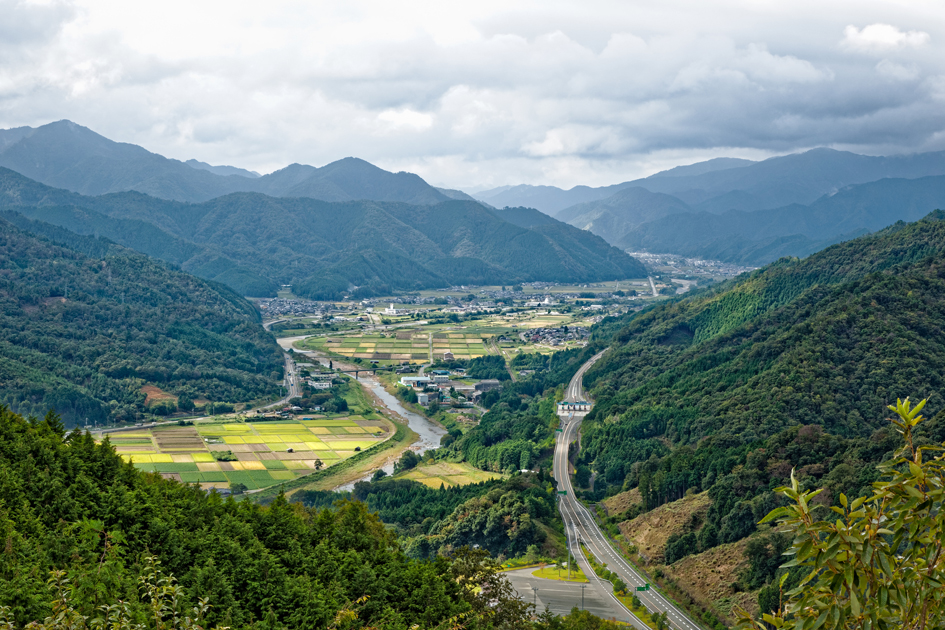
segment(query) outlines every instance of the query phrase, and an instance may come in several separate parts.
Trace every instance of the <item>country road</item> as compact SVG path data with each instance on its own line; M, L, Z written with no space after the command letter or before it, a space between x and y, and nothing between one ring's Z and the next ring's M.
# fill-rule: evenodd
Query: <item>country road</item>
M637 573L611 545L589 511L574 496L570 478L568 454L569 444L577 438L581 418L572 413L568 418L563 418L554 456L553 474L559 491L559 505L568 539L569 549L589 578L594 572L584 557L579 545L584 545L600 563L606 563L608 568L615 573L632 589L646 585L645 579ZM668 612L668 620L672 628L679 630L701 630L699 626L684 612L651 587L648 591L635 592L649 611ZM583 377L588 368L603 355L602 351L586 362L573 377L567 389L567 400L573 402L587 399L583 387ZM591 579L592 585L599 591L613 591L608 583ZM632 624L642 630L647 627L633 616L620 604ZM617 601L610 593L610 600Z

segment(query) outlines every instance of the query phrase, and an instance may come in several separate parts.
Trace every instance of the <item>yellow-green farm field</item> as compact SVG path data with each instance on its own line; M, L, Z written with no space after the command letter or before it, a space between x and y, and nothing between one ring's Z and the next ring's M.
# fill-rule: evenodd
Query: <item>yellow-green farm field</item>
M501 474L480 470L467 463L455 463L439 462L441 463L422 465L396 476L400 478L411 479L437 490L441 485L447 488L455 486L461 486L488 480L502 478Z
M367 420L360 416L347 416L328 419L306 417L297 421L209 423L183 427L178 426L109 434L108 438L121 456L143 471L154 472L189 483L198 483L205 488L228 488L231 484L242 483L250 490L264 488L330 466L391 437L395 429L385 420ZM232 461L220 461L216 458L228 451Z
M485 342L491 335L478 332L423 332L409 331L382 335L357 335L311 338L302 343L304 347L332 352L345 357L398 362L404 361L425 362L429 359L431 350L435 358L441 358L446 351L453 352L455 359L469 359L485 355L489 352Z

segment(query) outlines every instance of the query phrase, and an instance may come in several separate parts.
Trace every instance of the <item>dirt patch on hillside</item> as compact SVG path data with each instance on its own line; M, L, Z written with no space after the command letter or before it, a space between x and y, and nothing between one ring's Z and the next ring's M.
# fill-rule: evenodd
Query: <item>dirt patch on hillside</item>
M608 516L620 515L626 512L631 506L643 502L638 487L634 489L620 493L606 499L602 503Z
M625 540L636 546L642 558L651 564L662 564L666 540L673 534L686 532L693 515L697 515L698 521L703 521L710 504L710 500L706 491L663 505L633 519L619 524L619 528Z
M178 400L177 396L168 393L153 385L146 385L141 388L141 392L146 394L147 397L145 403L146 406L156 403L166 401L172 401L176 404Z
M753 614L757 614L757 592L736 592L733 586L739 574L748 564L744 553L749 539L744 539L735 543L721 545L702 553L686 557L662 570L672 577L680 588L688 593L690 597L701 605L714 608L728 623L733 623L732 608L737 605Z

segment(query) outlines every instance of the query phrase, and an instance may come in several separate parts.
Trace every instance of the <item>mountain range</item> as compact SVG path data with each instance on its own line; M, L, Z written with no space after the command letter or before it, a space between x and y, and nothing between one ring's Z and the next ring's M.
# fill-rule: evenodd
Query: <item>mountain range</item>
M279 283L310 287L313 295L337 294L347 287L411 287L537 277L526 269L514 276L503 276L503 264L490 259L491 245L470 257L467 244L452 252L461 239L425 234L433 242L420 246L424 239L388 240L383 230L378 238L349 240L350 226L340 227L344 234L325 233L331 244L322 246L320 237L300 237L319 250L302 252L303 263L292 254L276 263L232 258L233 247L264 246L269 242L243 233L233 244L220 234L195 236L151 215L156 201L214 205L211 222L221 220L234 207L238 224L255 202L272 213L281 203L270 199L304 199L340 203L404 203L416 208L463 201L465 211L479 216L483 207L501 220L527 230L561 233L563 248L550 247L569 260L556 265L537 263L556 277L579 281L610 276L618 270L605 265L596 275L589 266L597 259L573 253L588 248L607 258L600 246L556 225L559 221L596 235L621 250L679 254L757 267L783 256L806 256L831 244L882 228L898 220L912 221L945 204L945 152L876 157L822 148L758 161L722 157L675 168L643 178L603 187L507 186L470 195L458 190L434 187L413 173L390 173L358 158L345 158L321 167L294 164L265 175L236 167L169 159L134 145L115 142L67 120L32 128L0 129L0 165L49 186L81 194L84 199L59 202L106 214L114 227L105 230L101 219L88 215L69 223L78 230L82 221L96 225L92 233L119 235L113 223L134 220L147 224L122 224L119 242L174 262L206 278L217 279L245 293L268 296ZM326 208L318 217L320 227L336 224ZM404 275L406 257L425 269ZM113 194L127 195L118 200L91 202L89 198ZM392 220L416 228L406 212ZM453 257L479 259L485 266L470 262L444 261ZM147 207L147 212L123 210L120 205ZM147 202L130 196L136 191L153 199ZM332 279L309 282L316 272ZM291 260L286 270L276 271L283 261ZM455 219L457 205L447 206ZM378 243L379 251L363 243Z
M135 145L115 142L71 121L63 120L35 128L23 127L0 131L0 165L47 185L87 195L99 195L116 192L137 191L162 199L197 203L235 192L257 192L276 197L308 197L329 201L345 201L365 199L423 204L434 204L453 198L411 173L390 173L358 158L346 158L321 167L293 164L264 176L237 167L211 165L193 160L186 162L166 158Z
M570 224L592 232L623 249L715 259L746 265L761 265L786 255L806 256L830 244L885 227L898 220L915 221L945 203L945 152L886 157L874 157L827 149L817 149L798 154L778 157L758 162L721 158L665 171L643 179L600 188L578 187L566 190L545 186L517 186L478 193L478 199L496 206L528 204Z
M177 265L197 276L226 284L244 295L272 296L280 284L292 284L300 295L315 298L336 298L344 294L370 295L456 284L504 284L526 281L592 282L608 279L646 276L646 269L635 259L596 236L530 210L540 223L511 217L510 211L494 211L475 201L449 200L433 205L372 201L327 202L310 198L278 198L256 193L233 193L201 203L172 202L132 191L91 197L43 185L8 169L0 169L0 208L83 235L102 236L120 244Z

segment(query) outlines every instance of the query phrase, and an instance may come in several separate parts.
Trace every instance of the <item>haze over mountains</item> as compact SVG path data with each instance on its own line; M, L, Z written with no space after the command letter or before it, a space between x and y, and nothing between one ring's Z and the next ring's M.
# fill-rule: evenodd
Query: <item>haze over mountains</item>
M198 276L226 284L244 295L272 296L281 284L292 284L302 296L331 299L349 293L366 296L404 290L463 284L509 284L525 281L593 282L608 279L646 276L646 269L635 259L596 236L542 215L545 224L523 226L521 220L504 221L502 211L493 211L474 201L449 200L433 206L371 201L328 202L309 198L276 198L257 193L235 193L198 204L162 200L133 191L92 197L46 186L6 169L0 169L0 207L26 217L61 227L81 235L104 236L120 244L177 265Z
M166 158L135 145L115 142L72 122L64 120L33 128L25 127L0 131L0 165L47 185L87 195L97 195L135 190L161 199L190 202L204 201L235 192L257 192L276 197L310 197L327 201L345 201L367 199L423 204L435 204L451 198L412 173L390 173L357 158L344 158L320 168L295 163L265 176L234 167L210 165L192 160L185 162Z
M568 191L546 186L515 186L478 193L475 197L494 206L527 204L572 225L593 232L620 248L716 259L747 265L760 265L786 255L805 256L832 243L882 228L898 220L913 221L945 205L945 152L886 157L874 157L827 149L816 149L803 153L774 158L759 162L721 158L661 172L649 177L602 188L576 187Z
M563 245L550 248L570 260L559 264L540 263L553 274L547 279L589 280L637 267L626 262L594 271L590 265L612 256L577 232L565 230L559 221L592 234L623 250L670 253L757 266L786 255L803 257L835 242L882 228L898 220L914 221L945 204L945 152L876 158L823 148L761 161L721 158L674 168L645 178L603 187L506 186L470 196L461 191L434 187L413 173L391 173L357 158L345 158L321 167L293 164L265 176L239 167L169 159L134 145L115 142L73 122L61 121L38 127L0 130L0 165L46 185L90 197L135 191L153 198L143 205L151 209L157 199L173 202L214 203L211 222L222 227L232 210L238 223L247 219L255 203L266 213L287 214L283 203L271 199L300 198L330 202L406 203L415 208L459 201L467 205L447 205L453 213L481 215L484 203L493 216L529 231L546 230ZM84 221L128 246L179 264L203 277L220 280L245 293L268 296L278 283L303 283L322 296L326 285L307 282L314 273L327 271L334 294L348 286L400 287L534 279L527 271L504 277L491 257L498 250L482 242L470 249L462 238L432 245L421 238L386 239L397 230L383 230L368 239L348 238L359 231L335 222L340 208L317 213L318 227L299 218L301 225L290 228L297 234L320 233L333 224L329 244L301 239L319 251L299 255L321 263L301 263L291 255L266 264L231 255L252 243L258 248L276 242L241 236L235 247L225 239L176 231L147 213L114 209L119 206L141 206L141 201L128 196L119 201L63 200L60 193L44 193L64 204L99 212L105 203L111 227L106 229L101 218L61 219L81 231ZM377 220L393 226L426 213L412 211L393 219L384 209L384 219L365 213L363 221ZM386 258L392 251L428 268L417 276L402 273L410 264ZM474 249L473 259L485 261L486 266L444 264L447 257L465 258ZM137 227L114 228L121 221L144 221ZM338 266L358 272L337 274ZM275 273L280 264L292 271ZM596 251L590 258L576 252ZM509 252L507 261L520 255Z

